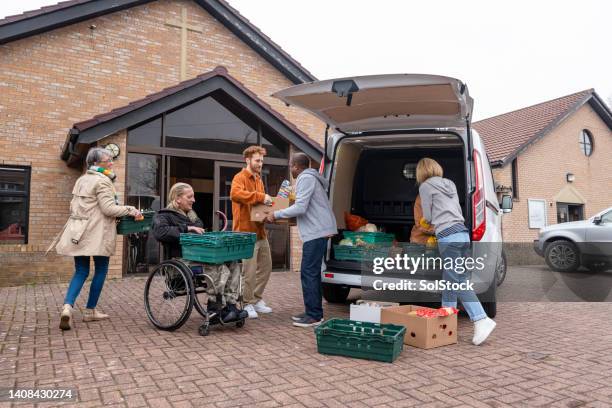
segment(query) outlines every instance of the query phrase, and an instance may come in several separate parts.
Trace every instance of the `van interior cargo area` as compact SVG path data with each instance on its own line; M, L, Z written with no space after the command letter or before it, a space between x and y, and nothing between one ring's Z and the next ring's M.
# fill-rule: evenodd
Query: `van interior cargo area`
M421 138L415 137L406 141L406 135L402 135L401 142L399 138L368 138L342 141L336 153L333 188L330 193L339 231L347 229L344 219L345 212L361 216L377 226L380 231L394 234L398 242L409 242L411 230L415 222L413 212L414 204L418 194L418 186L416 182L416 164L421 158L428 157L437 161L443 168L444 176L455 183L464 217L467 221L466 207L467 191L464 145L458 137L437 138L431 134ZM354 269L354 263L334 260L333 248L342 238L342 233L333 237L331 255L327 266L345 269Z

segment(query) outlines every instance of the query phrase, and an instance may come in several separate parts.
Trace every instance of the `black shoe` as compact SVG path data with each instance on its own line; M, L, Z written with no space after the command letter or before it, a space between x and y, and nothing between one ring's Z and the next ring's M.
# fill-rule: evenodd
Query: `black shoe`
M302 313L300 314L291 316L291 319L295 322L297 322L303 319L306 317L306 313Z
M237 321L238 315L231 307L231 305L229 305L227 306L221 310L220 314L220 318L223 323L228 323L233 321Z
M248 313L246 310L242 310L238 308L236 304L230 304L229 307L236 313L237 319L238 320L247 319L248 317Z
M293 324L294 326L307 328L310 327L315 327L320 325L323 321L323 319L318 320L314 319L309 316L305 316L305 317L298 321L294 321Z

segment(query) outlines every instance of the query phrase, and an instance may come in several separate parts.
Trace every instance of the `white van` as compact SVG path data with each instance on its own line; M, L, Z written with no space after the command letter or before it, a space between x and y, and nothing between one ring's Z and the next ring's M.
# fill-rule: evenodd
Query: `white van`
M429 157L438 161L444 169L444 176L456 184L464 217L474 243L491 243L491 245L475 245L486 260L485 269L475 284L475 290L490 318L496 315L496 269L501 260L501 214L512 210L511 196L504 196L502 209L498 203L492 174L483 143L477 132L470 127L473 102L464 83L454 78L440 76L413 74L397 74L336 79L300 84L273 94L288 105L300 107L312 113L335 130L325 141L324 174L330 182L328 194L337 220L339 230L346 229L344 212L357 214L396 236L398 241L408 241L413 223L413 205L418 192L415 177L415 167L420 158ZM360 263L334 259L333 245L342 238L340 233L330 244L322 273L323 293L327 302L345 302L351 287L371 287L363 282ZM417 277L424 279L436 280L441 277L428 271Z

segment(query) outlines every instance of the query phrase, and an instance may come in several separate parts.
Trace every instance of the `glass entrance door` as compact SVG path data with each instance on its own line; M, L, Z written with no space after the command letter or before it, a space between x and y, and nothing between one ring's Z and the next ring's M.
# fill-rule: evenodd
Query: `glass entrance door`
M231 186L232 180L235 175L242 170L245 164L232 162L215 162L215 182L214 211L220 211L224 213L228 220L227 231L231 231L233 225L232 204L230 196ZM271 249L273 268L278 269L287 269L289 266L289 230L287 225L283 224L266 224L266 228ZM262 172L262 180L264 184L265 191L272 196L276 195L282 182L287 176L287 166L271 165L264 165ZM217 231L222 227L219 216L213 217L213 230Z
M232 181L234 176L241 171L244 165L240 163L230 162L215 162L215 174L214 178L215 182L215 194L213 199L215 216L213 218L213 230L218 231L222 226L220 217L216 215L218 210L227 216L227 231L231 231L233 223L232 206L230 195Z

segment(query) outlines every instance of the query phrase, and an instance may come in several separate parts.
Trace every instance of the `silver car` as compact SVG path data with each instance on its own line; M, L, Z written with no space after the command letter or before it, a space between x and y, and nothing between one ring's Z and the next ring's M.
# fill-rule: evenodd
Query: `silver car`
M583 266L594 272L603 271L612 267L612 206L587 220L563 223L548 226L539 230L539 239L534 241L534 248L537 254L544 257L547 264L552 270L560 272L572 272Z

